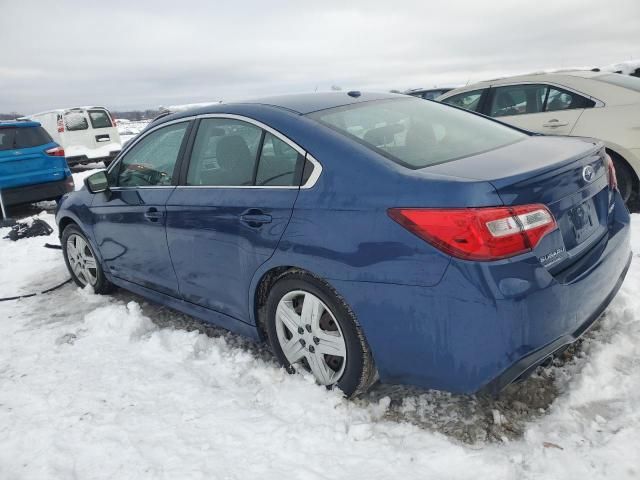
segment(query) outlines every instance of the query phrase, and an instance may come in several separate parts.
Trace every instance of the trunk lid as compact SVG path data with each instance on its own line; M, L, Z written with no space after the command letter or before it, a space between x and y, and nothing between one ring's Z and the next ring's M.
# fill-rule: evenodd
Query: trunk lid
M539 203L546 205L556 218L558 229L543 239L534 251L540 262L553 273L568 267L602 239L608 228L609 205L611 201L607 177L607 167L602 143L590 139L534 136L525 140L493 151L431 167L429 172L487 181L494 186L504 205L521 205Z

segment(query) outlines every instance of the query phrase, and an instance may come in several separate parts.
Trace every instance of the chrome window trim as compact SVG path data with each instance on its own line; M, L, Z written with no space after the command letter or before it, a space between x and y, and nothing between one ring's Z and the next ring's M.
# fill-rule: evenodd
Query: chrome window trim
M214 113L216 114L202 114L195 116L185 117L160 124L150 129L130 143L121 153L117 162L113 162L107 169L107 174L120 163L127 154L129 150L153 132L163 127L178 123L200 119L214 118L231 119L245 122L256 126L273 135L288 145L299 153L304 159L308 160L313 164L314 168L306 182L300 186L261 186L257 185L243 186L225 186L189 185L165 186L117 187L112 187L111 190L128 190L142 188L146 189L159 188L199 189L203 188L216 189L286 189L290 190L305 189L310 189L316 184L322 172L323 168L319 161L312 156L305 150L287 137L271 127L257 120L245 116L234 114Z
M271 127L261 122L251 118L235 114L202 114L195 117L199 119L214 118L231 119L241 121L252 124L272 134L291 147L304 157L307 152L301 147L287 137Z
M600 108L606 106L604 102L591 95L585 93L575 89L576 88L569 87L559 83L546 80L539 81L530 81L494 84L492 84L490 88L495 89L502 87L524 85L542 85L550 87L554 87L574 93L591 100L595 102L594 106L589 108ZM539 113L552 113L550 112L536 112ZM587 110L584 107L583 110Z
M114 191L123 191L143 189L174 189L177 187L173 185L156 185L154 186L138 186L116 187L110 187L109 190Z
M299 188L304 189L309 189L313 187L317 182L322 172L323 168L320 162L315 159L311 154L307 152L305 158L313 164L314 168L306 182Z

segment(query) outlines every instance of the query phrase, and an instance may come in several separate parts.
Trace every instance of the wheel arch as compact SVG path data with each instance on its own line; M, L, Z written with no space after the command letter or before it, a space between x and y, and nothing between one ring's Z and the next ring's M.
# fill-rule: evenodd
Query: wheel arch
M272 266L261 273L257 273L254 277L250 297L251 313L251 319L255 324L259 338L264 342L267 338L265 326L265 309L269 293L272 287L279 279L288 274L296 271L305 272L315 276L313 273L303 268L290 265L281 265L277 266Z
M64 215L66 216L61 217L58 222L59 236L60 238L62 235L62 233L67 226L71 224L74 224L80 228L81 228L79 224L75 219L70 216Z
M637 171L634 167L625 157L625 156L618 152L616 148L611 146L607 144L605 148L607 152L612 158L622 162L626 165L633 176L633 191L636 195L640 195L640 176Z

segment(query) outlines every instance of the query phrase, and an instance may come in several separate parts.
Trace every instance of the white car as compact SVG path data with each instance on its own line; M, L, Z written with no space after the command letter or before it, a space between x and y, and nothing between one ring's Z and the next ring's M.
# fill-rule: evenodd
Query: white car
M121 140L113 118L110 112L105 107L74 107L76 108L58 109L29 115L23 118L39 122L51 136L55 142L63 147L69 165L84 164L102 161L107 167L122 149Z
M486 81L453 90L437 98L438 101L477 112L529 131L546 134L593 137L602 140L614 162L620 191L626 202L640 198L640 78L619 74L576 70L533 74Z

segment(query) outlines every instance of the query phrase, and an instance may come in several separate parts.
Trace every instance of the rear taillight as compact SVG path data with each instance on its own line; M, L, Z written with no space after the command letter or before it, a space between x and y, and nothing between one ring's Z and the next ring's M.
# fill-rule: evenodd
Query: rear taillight
M553 216L546 206L539 204L505 207L446 209L394 208L388 211L390 217L416 235L449 255L463 259L485 261L507 258L532 250L546 234L556 229L557 225Z
M612 190L617 190L618 187L615 167L611 157L605 153L605 157L604 157L607 170L607 176L609 188Z
M63 117L60 115L58 115L57 118L57 130L60 134L60 132L64 132L64 124Z
M55 146L57 147L50 148L46 150L45 151L46 154L50 156L63 157L65 156L65 152L63 148L59 146Z

